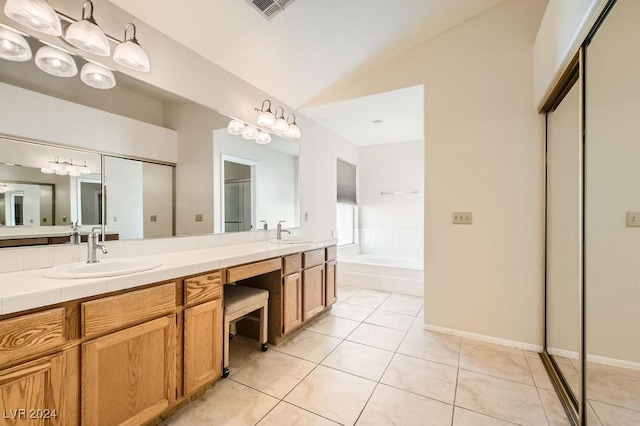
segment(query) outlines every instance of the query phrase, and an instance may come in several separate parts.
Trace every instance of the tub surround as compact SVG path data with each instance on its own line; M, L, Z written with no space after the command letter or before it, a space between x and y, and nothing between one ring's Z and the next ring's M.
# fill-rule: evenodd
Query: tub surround
M404 294L423 297L424 293L423 279L424 273L422 259L368 254L359 254L346 258L340 257L341 266L338 270L338 281L342 285Z

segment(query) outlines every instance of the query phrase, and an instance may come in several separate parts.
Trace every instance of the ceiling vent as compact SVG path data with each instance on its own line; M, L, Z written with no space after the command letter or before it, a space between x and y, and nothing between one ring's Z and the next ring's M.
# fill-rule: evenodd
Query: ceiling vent
M270 20L296 0L246 0L252 7L260 13L265 19Z

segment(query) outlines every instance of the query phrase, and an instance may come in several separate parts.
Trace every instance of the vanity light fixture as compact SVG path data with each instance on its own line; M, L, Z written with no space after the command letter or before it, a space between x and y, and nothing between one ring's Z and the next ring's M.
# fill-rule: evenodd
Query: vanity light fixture
M262 131L260 131L256 137L255 142L258 144L267 144L271 142L271 136L268 132Z
M79 176L91 173L85 162L81 165L74 164L72 160L60 162L57 156L54 161L49 161L47 165L46 165L41 168L41 172L47 174L54 174L63 176L68 175L74 177L79 177Z
M242 137L246 140L255 140L259 133L259 130L253 126L250 125L246 125L242 133Z
M128 68L142 72L150 72L150 63L148 55L140 45L136 37L136 27L133 23L129 23L125 28L124 41L115 48L113 56L114 61ZM133 28L133 33L131 38L127 39L127 31L130 27Z
M47 73L59 77L74 77L77 73L77 66L70 54L60 49L50 46L43 46L36 52L35 63L38 68Z
M284 117L284 110L281 106L276 109L275 119L276 118L275 124L272 127L273 130L282 134L286 134L289 128L287 121ZM278 111L281 110L280 117L278 117Z
M245 127L245 124L238 120L234 119L229 122L228 127L228 132L233 135L242 135L243 131Z
M276 121L276 117L271 110L271 100L264 100L260 109L256 108L255 110L260 113L257 120L257 124L264 127L271 128L275 125ZM265 103L269 104L265 110Z
M7 17L31 29L53 36L62 36L62 30L60 20L55 10L44 0L7 0L5 5L4 12Z
M109 89L115 87L116 81L113 73L110 69L92 62L88 62L82 67L81 74L81 80L89 86L98 89Z
M10 30L3 26L0 26L0 58L17 62L24 62L30 60L32 56L31 48L25 38L20 34Z
M301 138L301 131L299 127L298 126L297 127L295 114L292 113L287 117L288 129L285 134L288 137L293 139L297 139ZM289 123L289 119L293 116L293 121Z
M0 184L0 194L2 194L6 192L7 192L8 188L9 187L5 184Z
M82 16L82 20L72 23L65 31L64 39L73 46L84 51L100 56L110 56L110 46L107 37L97 24L93 16L93 4L91 0L86 0L83 5ZM90 6L89 15L85 17L86 6Z

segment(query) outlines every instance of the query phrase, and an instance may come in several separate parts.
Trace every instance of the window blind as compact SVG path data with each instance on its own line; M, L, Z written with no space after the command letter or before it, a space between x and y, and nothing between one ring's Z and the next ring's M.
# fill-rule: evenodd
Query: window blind
M337 202L357 205L356 190L356 166L353 165L339 159L337 161Z

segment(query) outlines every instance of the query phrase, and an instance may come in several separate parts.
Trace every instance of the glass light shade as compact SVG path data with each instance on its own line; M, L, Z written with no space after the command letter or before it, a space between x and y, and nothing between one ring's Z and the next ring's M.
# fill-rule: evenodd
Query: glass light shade
M54 171L62 170L64 167L64 166L56 161L56 162L49 161L49 165L50 166L46 167Z
M112 71L102 66L89 62L82 67L81 74L81 79L85 84L98 89L109 89L115 87L116 81Z
M0 185L0 193L5 193L8 189L6 185Z
M71 55L58 49L48 46L42 46L36 53L35 63L38 68L47 73L59 77L71 77L77 75L77 67Z
M278 118L275 122L274 127L273 125L272 129L283 134L286 134L287 130L288 130L289 126L287 122L284 118Z
M275 124L276 120L275 116L273 113L269 111L265 111L260 114L257 120L257 123L262 126L271 128Z
M297 139L301 137L301 131L299 127L294 123L293 124L289 124L289 127L285 135L290 138Z
M114 61L128 68L142 72L150 72L150 62L147 54L136 41L129 40L120 44L115 48L113 56Z
M259 133L259 130L253 126L247 125L243 131L242 134L243 138L247 140L255 140Z
M4 28L0 26L0 58L17 62L24 62L30 60L32 56L31 48L25 38L19 34Z
M60 169L62 170L56 170L55 173L57 175L64 176L68 175L68 172L64 169Z
M76 167L72 166L73 167L70 167L68 171L68 175L73 177L77 177L81 176L81 172Z
M271 142L271 136L268 132L260 131L256 137L255 142L259 144L267 144Z
M240 135L242 134L244 129L245 129L245 125L241 121L237 120L234 119L229 122L228 127L228 132L233 135Z
M89 174L91 173L90 168L85 165L81 166L78 166L78 168L79 172L83 175Z
M60 20L54 9L44 0L7 0L4 10L5 15L17 22L27 27L43 33L55 36L61 36L62 32Z
M93 23L86 19L73 23L66 30L64 39L72 45L87 52L100 56L110 56L110 47L109 42L106 36L98 26L97 24Z
M55 173L55 170L51 169L53 168L47 167L45 166L40 169L42 173L47 174L51 174Z

